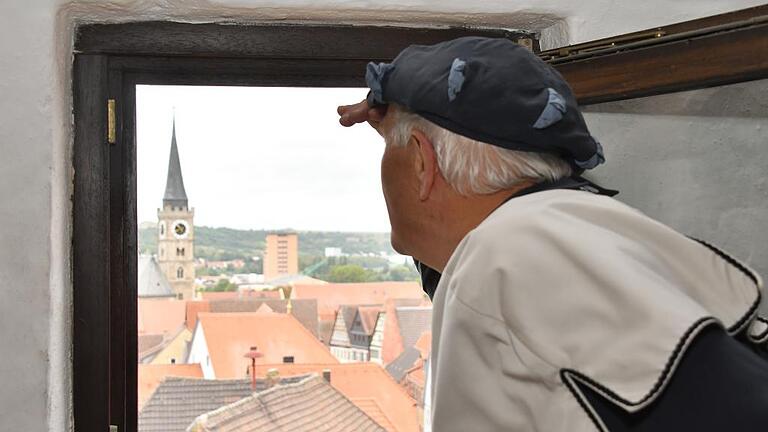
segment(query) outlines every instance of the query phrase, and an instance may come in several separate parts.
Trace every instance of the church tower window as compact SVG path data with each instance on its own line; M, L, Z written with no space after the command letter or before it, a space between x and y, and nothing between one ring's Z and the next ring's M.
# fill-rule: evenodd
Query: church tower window
M179 267L177 270L177 279L183 279L184 277L184 271L183 267Z

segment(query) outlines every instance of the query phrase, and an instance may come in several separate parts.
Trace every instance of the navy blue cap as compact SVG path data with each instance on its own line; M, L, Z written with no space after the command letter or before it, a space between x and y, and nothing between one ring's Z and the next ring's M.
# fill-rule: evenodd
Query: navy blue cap
M365 80L370 89L368 101L371 106L396 103L444 128L469 138L512 150L558 154L578 169L591 169L605 161L601 146L590 134L570 87L559 73L527 49L509 40L478 37L465 37L429 46L413 45L405 49L390 63L368 63Z

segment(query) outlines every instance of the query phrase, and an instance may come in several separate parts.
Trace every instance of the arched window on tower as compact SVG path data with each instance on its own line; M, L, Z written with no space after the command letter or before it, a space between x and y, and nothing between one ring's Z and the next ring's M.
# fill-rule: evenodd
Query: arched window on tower
M184 271L183 267L179 267L177 270L177 279L183 279L184 277Z

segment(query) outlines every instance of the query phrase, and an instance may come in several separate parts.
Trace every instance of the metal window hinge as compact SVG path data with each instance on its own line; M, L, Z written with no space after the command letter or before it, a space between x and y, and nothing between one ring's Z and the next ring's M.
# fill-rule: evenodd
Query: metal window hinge
M528 38L521 38L517 40L517 44L518 44L532 51L534 51L533 40L534 39Z
M108 124L107 139L109 144L116 144L116 108L115 110L116 103L115 99L109 99L107 104Z

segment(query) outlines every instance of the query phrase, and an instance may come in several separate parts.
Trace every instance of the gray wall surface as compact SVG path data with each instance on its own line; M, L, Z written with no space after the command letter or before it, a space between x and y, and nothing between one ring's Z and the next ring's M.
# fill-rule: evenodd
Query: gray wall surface
M734 255L768 279L768 79L713 88L595 105L583 108L584 115L592 133L604 146L607 162L592 173L591 178L604 186L621 190L617 198L683 233L709 241ZM768 311L764 297L763 310Z

